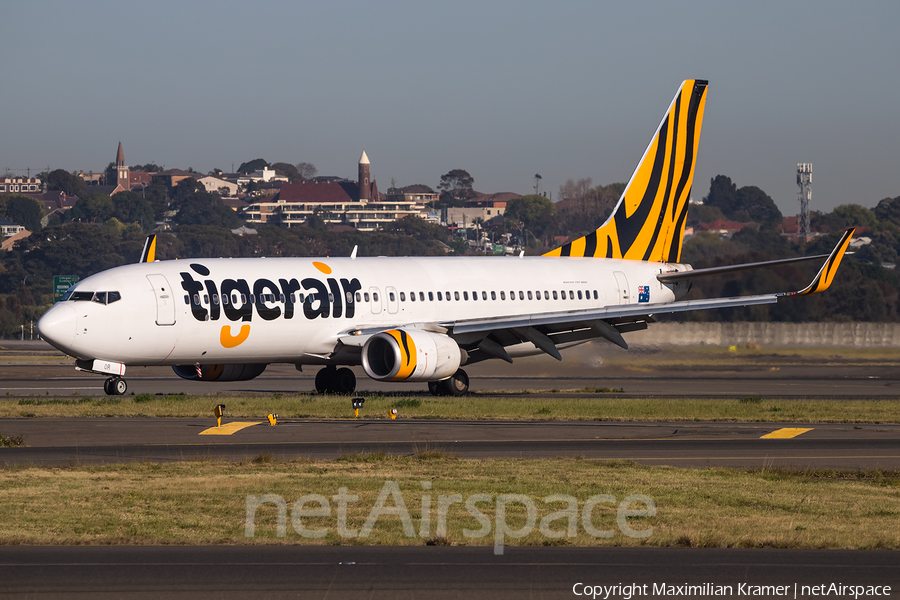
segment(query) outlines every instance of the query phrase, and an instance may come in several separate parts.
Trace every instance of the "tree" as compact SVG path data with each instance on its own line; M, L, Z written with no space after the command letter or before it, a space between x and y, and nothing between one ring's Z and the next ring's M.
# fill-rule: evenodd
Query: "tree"
M556 226L556 211L552 202L543 196L534 194L508 201L504 215L504 219L513 219L519 222L537 238L554 234Z
M152 229L154 225L154 209L150 202L142 198L141 194L134 192L121 192L116 194L112 197L113 207L112 217L125 224L133 223L137 223L143 230L148 231Z
M880 223L891 223L900 226L900 196L893 198L886 198L880 201L874 210L875 216Z
M316 176L317 172L316 167L312 163L306 162L301 162L296 165L298 173L301 179L301 181L305 181L311 179Z
M62 169L58 169L48 173L47 184L49 191L63 191L68 195L81 197L87 194L87 187L83 179Z
M703 203L708 206L718 207L727 219L742 222L753 221L764 225L773 226L781 223L783 216L771 198L762 190L755 186L748 186L738 189L728 176L718 175L710 181L710 190Z
M617 183L606 186L599 185L591 188L592 181L589 177L576 181L569 179L560 187L558 196L560 200L555 204L560 233L571 237L583 234L596 229L602 225L610 215L624 188L625 184Z
M96 193L89 196L81 197L71 209L67 211L64 215L66 221L79 221L89 223L101 223L106 221L113 216L114 206L111 198L101 193Z
M30 197L16 194L14 194L8 197L6 204L6 215L9 220L15 223L23 226L28 230L34 232L40 230L41 226L41 221L44 214L44 208L42 203Z
M271 167L276 173L278 175L286 177L292 182L297 181L303 181L298 170L294 165L282 162L272 163Z
M261 158L258 158L247 162L242 163L238 169L238 173L244 174L248 174L253 172L264 168L269 166L268 162Z
M104 185L116 185L118 176L117 166L115 162L109 162L104 172Z
M129 168L131 171L140 172L150 172L148 173L160 172L163 170L160 166L153 163L148 163L143 165L135 165Z
M437 189L448 194L458 200L464 200L472 197L474 193L472 188L474 181L473 177L465 170L461 169L454 169L441 176L441 181Z

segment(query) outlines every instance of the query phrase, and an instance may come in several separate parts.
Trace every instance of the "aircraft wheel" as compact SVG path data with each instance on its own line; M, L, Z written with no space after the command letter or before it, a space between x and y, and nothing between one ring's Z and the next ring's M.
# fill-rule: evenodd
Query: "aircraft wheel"
M465 371L460 369L452 376L442 382L447 394L453 396L458 396L466 394L469 388L469 379Z
M103 388L106 395L115 395L115 392L112 386L113 382L113 378L109 378L104 381Z
M113 395L124 395L127 391L127 383L125 379L116 377L108 380L110 389L112 390Z
M356 379L355 375L351 369L345 367L337 370L332 378L332 388L335 393L342 394L351 394L355 391L356 385Z
M334 385L333 383L335 378L334 375L335 371L334 367L325 367L317 372L315 382L316 391L321 394L325 394L333 391Z
M428 389L430 393L434 396L438 396L442 395L441 392L441 382L430 381L428 384Z

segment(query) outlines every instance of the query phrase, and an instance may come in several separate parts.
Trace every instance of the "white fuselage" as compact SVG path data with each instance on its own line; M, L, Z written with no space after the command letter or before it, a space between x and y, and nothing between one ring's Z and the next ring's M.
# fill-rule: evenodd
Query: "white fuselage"
M80 359L112 360L129 365L169 365L203 363L319 363L334 350L338 336L348 331L422 323L449 323L461 320L586 309L643 302L662 303L677 300L671 287L658 282L655 275L681 266L616 259L542 257L494 257L382 258L305 258L201 259L151 262L118 267L84 279L69 291L71 299L53 306L38 322L41 336L66 353ZM117 292L120 298L104 304L102 295L90 300L89 292Z

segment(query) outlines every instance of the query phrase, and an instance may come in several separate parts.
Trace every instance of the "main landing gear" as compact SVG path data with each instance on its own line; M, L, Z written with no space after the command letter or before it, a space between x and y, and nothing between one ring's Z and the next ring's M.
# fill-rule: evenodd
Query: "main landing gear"
M469 386L469 378L464 370L460 369L449 378L444 380L433 382L428 382L428 389L431 394L437 396L459 396L464 395L468 392Z
M333 366L329 366L320 370L316 375L315 382L317 392L323 394L327 393L336 394L351 394L355 391L356 385L356 379L355 375L351 369L344 367L338 369Z
M104 392L108 395L124 395L127 391L127 383L125 379L120 377L111 377L104 381Z

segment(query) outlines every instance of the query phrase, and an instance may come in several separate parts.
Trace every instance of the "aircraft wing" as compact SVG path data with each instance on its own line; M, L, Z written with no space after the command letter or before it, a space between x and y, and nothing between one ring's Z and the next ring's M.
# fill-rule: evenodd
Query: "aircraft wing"
M538 348L560 360L559 345L600 337L627 349L622 333L646 329L656 315L690 311L749 306L775 303L783 296L806 295L822 292L829 287L848 247L854 230L850 228L844 235L829 255L813 281L802 290L759 295L678 301L669 303L644 303L606 306L598 308L473 319L465 319L435 323L414 323L397 326L428 330L450 335L470 354L470 362L492 358L499 358L508 362L513 360L504 348L525 342L531 342ZM367 328L363 327L338 337L344 345L361 347L370 336L386 329L385 327ZM784 264L783 260L755 264L749 265L736 265L735 271ZM699 270L698 275L705 275L704 270Z

